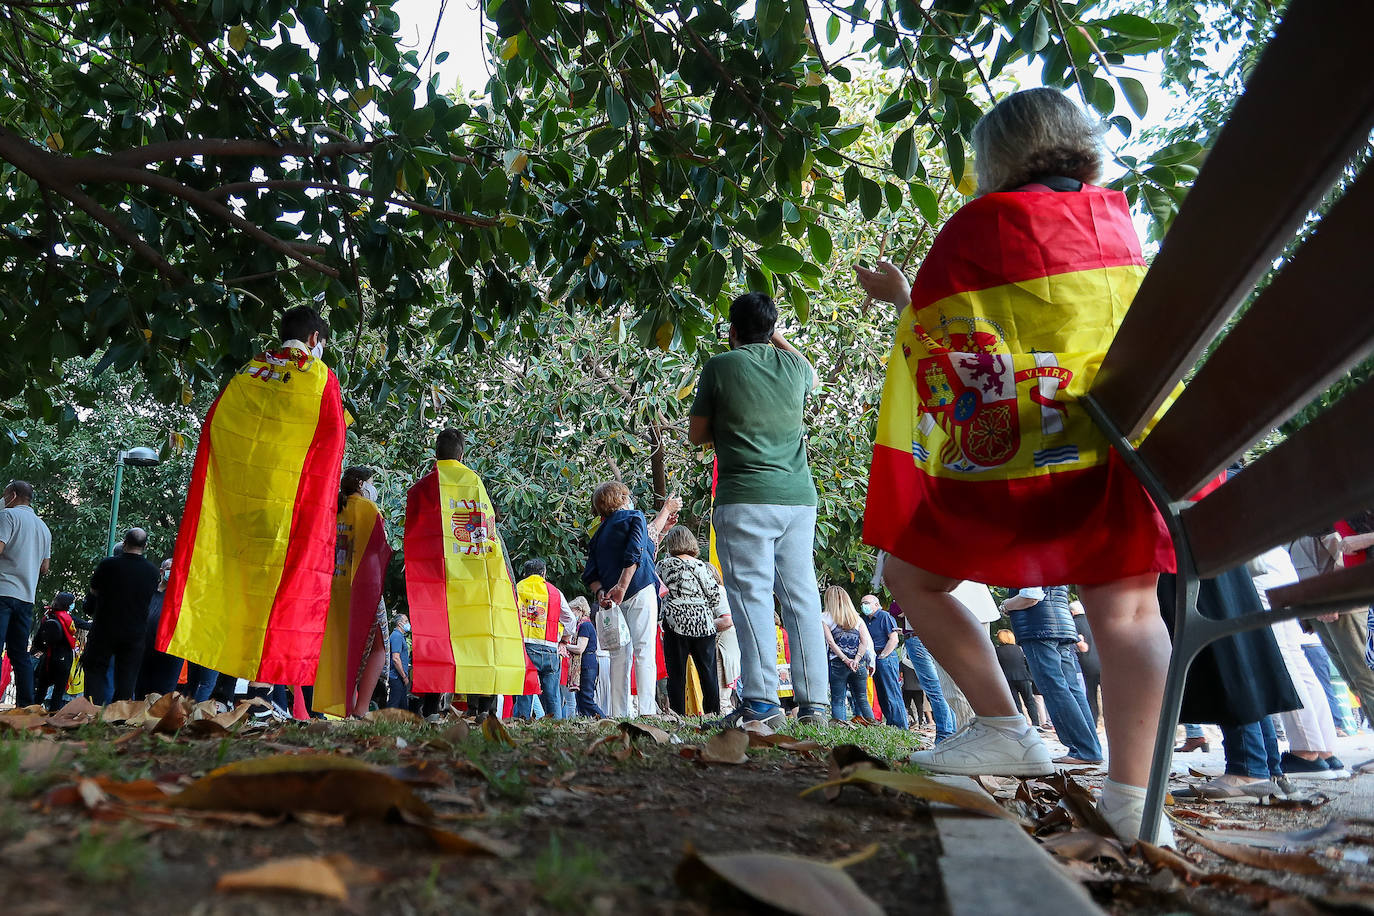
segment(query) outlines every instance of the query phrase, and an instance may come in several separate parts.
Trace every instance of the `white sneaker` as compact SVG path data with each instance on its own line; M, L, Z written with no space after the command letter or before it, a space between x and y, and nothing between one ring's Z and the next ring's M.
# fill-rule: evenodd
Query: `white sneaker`
M1116 792L1109 793L1104 785L1104 792L1097 805L1099 812L1120 840L1128 846L1140 838L1144 809L1143 793L1139 795ZM1167 846L1177 848L1175 837L1166 814L1161 817L1157 835L1153 845L1162 847Z
M1027 725L1018 733L991 726L976 718L967 725L931 750L914 752L909 761L932 773L958 775L1036 776L1053 774L1054 767L1049 750L1036 730Z

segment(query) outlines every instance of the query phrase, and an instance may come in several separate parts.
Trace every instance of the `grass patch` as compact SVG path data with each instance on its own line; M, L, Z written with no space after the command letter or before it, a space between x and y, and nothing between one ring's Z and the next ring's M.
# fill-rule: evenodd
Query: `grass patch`
M158 854L144 842L136 829L127 824L120 824L109 830L96 825L83 826L79 831L76 845L69 862L69 868L76 876L89 883L110 883L142 878L160 861Z
M564 913L585 914L593 912L594 894L607 892L607 881L600 869L600 857L579 844L572 848L565 848L559 834L552 833L548 845L535 862L535 886L540 899L551 908Z

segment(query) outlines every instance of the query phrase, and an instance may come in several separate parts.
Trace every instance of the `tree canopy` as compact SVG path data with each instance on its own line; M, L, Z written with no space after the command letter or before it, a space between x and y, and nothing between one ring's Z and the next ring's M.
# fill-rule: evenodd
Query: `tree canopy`
M914 265L945 216L973 193L968 138L979 115L1027 74L1076 94L1110 124L1110 149L1132 136L1132 155L1115 154L1114 180L1163 232L1184 195L1207 136L1140 138L1138 124L1151 101L1133 69L1147 55L1200 39L1182 3L1132 14L1088 0L864 0L860 1L493 0L485 5L494 75L480 93L462 98L441 93L428 50L404 45L400 17L389 0L70 0L0 0L0 171L6 180L0 248L0 343L23 358L0 365L0 459L25 468L41 430L105 445L136 416L170 456L197 433L198 406L272 333L273 316L289 305L312 301L327 313L336 337L328 353L357 417L348 457L390 470L393 512L405 481L421 470L436 426L456 420L473 429L473 463L496 481L520 552L567 553L582 535L590 486L610 475L637 483L642 504L679 488L695 523L704 515L709 459L685 443L685 413L698 364L721 345L715 329L731 296L750 288L774 292L825 382L811 414L811 452L823 498L817 561L829 578L846 581L859 565L863 483L891 317L852 287L849 265L883 256ZM128 412L99 425L112 399Z

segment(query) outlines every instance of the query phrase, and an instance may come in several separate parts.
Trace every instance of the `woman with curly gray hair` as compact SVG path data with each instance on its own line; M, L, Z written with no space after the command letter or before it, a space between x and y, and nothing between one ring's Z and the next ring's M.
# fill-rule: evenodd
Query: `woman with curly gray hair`
M972 135L980 195L960 209L940 231L912 286L890 262L855 270L867 293L899 310L897 337L888 366L868 491L864 540L889 554L883 575L916 634L963 690L977 715L962 731L911 759L931 772L1028 776L1052 772L1054 762L1039 735L1020 717L983 626L950 592L963 580L1028 587L1077 584L1098 644L1110 764L1099 807L1111 827L1126 841L1137 839L1170 649L1155 593L1158 576L1175 568L1169 536L1153 504L1080 405L1146 270L1124 195L1093 185L1102 169L1097 125L1059 91L1035 89L1010 95L982 118ZM1166 823L1154 841L1173 842Z

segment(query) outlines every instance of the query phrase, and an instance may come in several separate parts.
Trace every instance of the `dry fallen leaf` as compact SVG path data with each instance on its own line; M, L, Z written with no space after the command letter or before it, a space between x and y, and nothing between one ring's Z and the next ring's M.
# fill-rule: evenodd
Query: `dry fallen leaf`
M120 782L101 776L95 778L94 782L105 793L111 797L123 802L130 803L150 802L157 804L165 803L169 796L168 787L175 793L175 789L148 779Z
M43 772L69 760L72 755L72 749L49 738L41 738L37 740L19 742L18 766L19 772Z
M101 709L84 696L79 696L66 704L59 710L47 718L47 724L57 728L67 729L79 727L94 721L100 717Z
M253 868L221 875L216 884L216 890L223 892L246 891L284 891L324 897L342 901L348 898L347 887L333 864L328 859L301 856L285 858Z
M101 721L116 724L138 719L147 713L150 704L146 701L124 700L110 703L103 708L100 715Z
M16 858L45 849L62 841L63 837L55 831L42 828L28 830L22 838L0 848L0 856L11 861Z
M488 715L482 722L481 729L484 736L490 742L514 746L515 742L507 729L500 719L493 715Z
M1003 807L984 793L965 789L936 780L918 773L883 770L868 767L856 768L843 778L822 783L803 790L802 795L832 787L852 784L881 786L933 802L948 804L967 810L998 817L1024 824L1021 818Z
M458 719L442 731L439 738L455 746L462 744L468 740L472 729L465 719Z
M651 725L626 721L619 724L620 730L632 738L649 737L657 744L671 744L671 736L664 730Z
M734 728L727 728L712 736L704 745L699 759L705 762L738 765L748 761L747 751L750 741L750 735L742 729Z
M393 708L384 708L368 712L365 718L369 721L378 722L384 722L403 723L413 725L425 725L424 718L407 709Z
M1220 856L1250 866L1310 875L1321 875L1327 872L1326 867L1312 857L1304 853L1288 853L1267 849L1224 842L1206 835L1202 832L1179 825L1183 835Z
M0 713L0 731L13 731L18 733L43 727L47 722L48 716L25 712L21 710L13 710L5 713Z
M172 807L255 812L273 814L312 811L367 817L382 818L394 809L425 817L431 814L429 807L404 783L358 760L336 755L283 755L242 761L217 769L166 801Z
M1073 829L1069 831L1054 834L1041 840L1043 847L1065 858L1084 861L1107 859L1122 864L1126 864L1126 857L1119 842L1086 829Z
M702 855L689 845L675 872L675 882L684 892L714 908L735 907L743 911L758 911L760 904L797 916L830 916L841 913L851 916L881 916L883 909L862 891L849 875L835 865L788 855L765 853Z
M174 734L187 723L188 711L180 702L172 702L166 706L165 710L160 715L152 708L149 713L149 723L153 732L163 734ZM174 699L179 699L176 694L167 695ZM151 720L154 715L159 715L156 721Z

